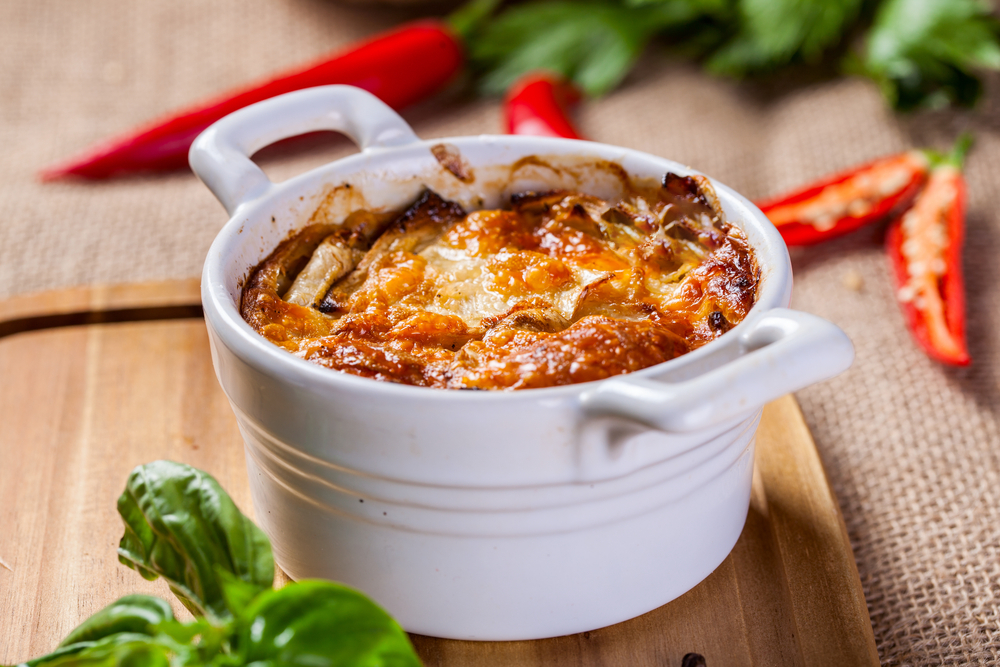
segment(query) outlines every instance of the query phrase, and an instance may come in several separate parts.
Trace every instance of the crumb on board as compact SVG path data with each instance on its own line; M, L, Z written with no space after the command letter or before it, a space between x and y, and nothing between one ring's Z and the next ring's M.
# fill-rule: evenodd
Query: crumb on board
M862 290L864 286L864 282L863 277L860 272L855 269L850 269L842 276L842 283L845 288L851 291L858 292Z

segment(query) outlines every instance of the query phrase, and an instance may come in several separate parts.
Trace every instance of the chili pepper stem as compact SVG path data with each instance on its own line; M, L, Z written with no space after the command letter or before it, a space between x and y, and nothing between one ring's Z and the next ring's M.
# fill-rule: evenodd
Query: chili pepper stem
M927 158L931 167L935 168L943 166L950 166L955 168L961 170L964 164L965 158L974 143L974 137L970 132L965 132L958 137L948 153L943 153L939 151L930 149L926 149L922 151Z
M950 153L945 157L945 161L949 164L957 168L962 169L965 158L974 143L974 138L971 133L965 132L957 139Z

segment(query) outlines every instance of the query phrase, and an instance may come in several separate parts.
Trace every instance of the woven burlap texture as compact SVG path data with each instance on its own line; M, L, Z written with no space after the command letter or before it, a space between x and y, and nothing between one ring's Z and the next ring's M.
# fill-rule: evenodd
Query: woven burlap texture
M847 374L798 394L844 514L863 583L881 659L887 665L989 664L1000 660L1000 335L1000 267L1000 123L998 82L989 81L987 101L976 113L939 113L900 118L888 111L874 85L856 78L743 86L709 76L653 53L618 92L581 110L583 132L600 141L644 150L690 164L754 198L769 195L874 157L919 145L945 146L962 128L975 130L978 142L968 164L970 207L965 257L972 367L950 370L928 360L909 339L893 296L878 228L793 255L795 274L794 306L830 319L845 329L857 346L857 362ZM189 173L92 184L35 182L34 172L43 165L165 111L320 54L407 17L404 11L308 0L154 0L114 1L7 0L0 5L0 296L85 283L129 282L198 275L209 243L226 217L213 198ZM495 101L469 101L452 94L405 113L420 135L428 137L500 131ZM279 180L352 150L344 141L272 150L263 163L269 174Z

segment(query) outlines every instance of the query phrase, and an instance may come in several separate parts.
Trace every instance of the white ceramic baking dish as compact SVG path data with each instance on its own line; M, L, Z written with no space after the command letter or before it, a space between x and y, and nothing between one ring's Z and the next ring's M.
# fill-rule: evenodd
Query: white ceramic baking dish
M746 232L762 269L758 300L744 321L719 339L683 357L628 375L572 386L511 392L457 392L383 383L332 371L295 358L256 334L238 314L241 287L248 272L322 204L328 220L339 221L353 208L392 209L408 204L425 184L468 207L496 206L511 190L574 186L610 197L618 182L587 166L597 159L613 161L638 178L697 173L685 166L645 153L599 143L547 138L487 135L421 142L399 116L367 92L334 85L293 93L240 110L209 128L190 149L191 166L232 215L210 248L204 268L202 294L215 368L244 435L256 519L271 539L278 565L293 578L320 577L346 582L373 596L411 632L451 638L501 640L557 636L606 626L652 610L691 589L723 561L743 529L749 501L756 425L765 402L841 372L853 361L852 344L838 328L814 316L786 309L792 288L789 258L779 233L747 199L713 180L727 218ZM341 131L358 144L362 152L274 185L247 156L282 138L317 130ZM442 144L460 155L473 180L461 181L434 157L430 147ZM529 166L511 172L510 164L533 154L560 168Z

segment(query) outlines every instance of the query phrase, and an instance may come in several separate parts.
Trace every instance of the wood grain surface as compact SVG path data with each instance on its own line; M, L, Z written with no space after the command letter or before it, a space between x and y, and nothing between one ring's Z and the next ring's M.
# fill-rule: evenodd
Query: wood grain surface
M117 562L115 549L122 532L114 504L132 467L161 457L185 462L212 472L245 513L252 514L240 434L212 370L204 323L189 315L199 313L197 283L187 281L152 285L87 288L43 294L0 303L0 523L0 664L9 664L48 652L80 621L123 594L142 591L170 597L163 582L147 582ZM629 622L573 636L529 642L466 642L413 636L414 643L427 666L680 666L684 653L701 652L709 667L749 665L878 665L878 660L866 605L844 525L814 445L794 398L786 397L766 406L760 426L752 498L746 526L732 554L701 584L677 600ZM76 318L66 322L51 317L70 314ZM174 603L179 617L188 613Z

